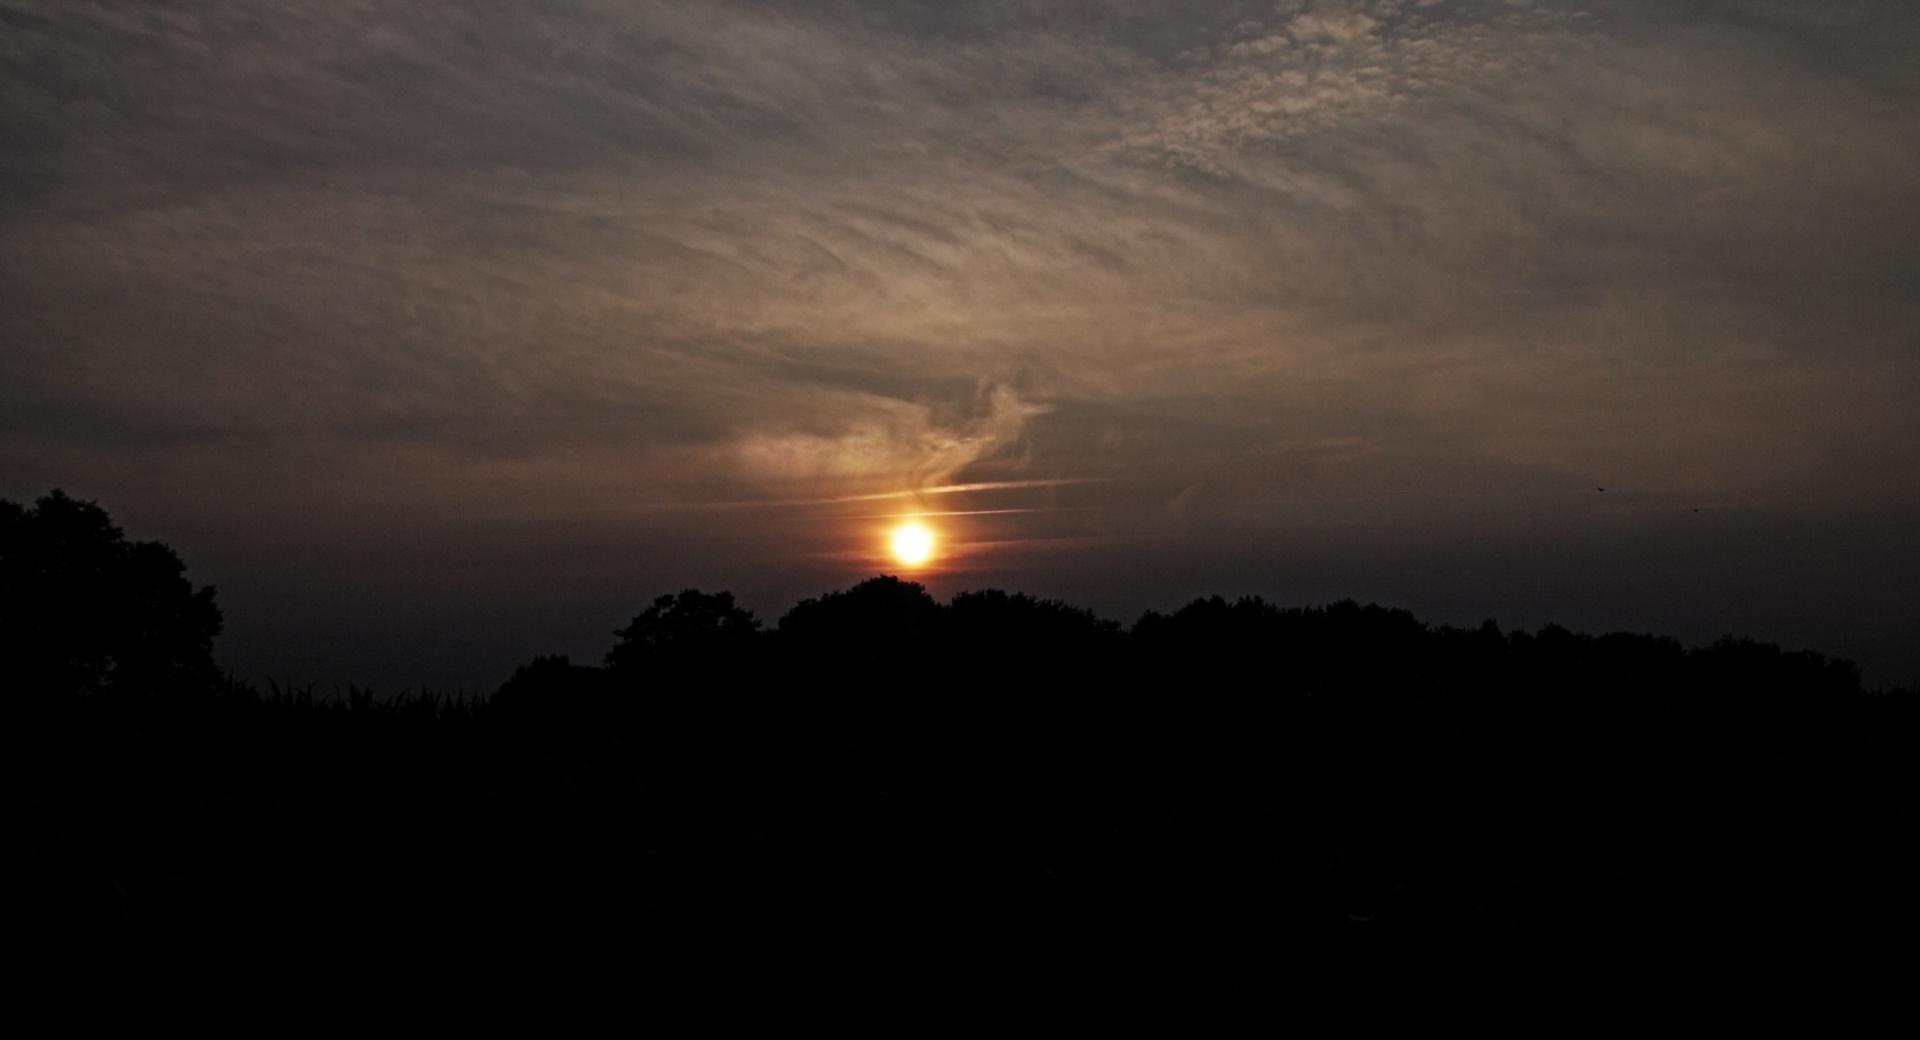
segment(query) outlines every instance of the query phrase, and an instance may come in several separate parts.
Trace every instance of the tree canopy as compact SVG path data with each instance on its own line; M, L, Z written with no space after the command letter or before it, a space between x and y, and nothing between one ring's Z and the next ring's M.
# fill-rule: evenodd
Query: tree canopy
M736 607L732 593L705 594L691 588L674 595L661 595L626 627L613 633L620 641L606 654L605 663L616 674L636 671L642 667L690 659L718 659L750 648L761 625L751 611Z
M223 625L212 586L195 587L184 577L185 565L169 546L153 541L130 541L97 503L73 499L57 488L28 507L0 499L0 667L32 689L56 693L148 693L207 683L218 677L211 644Z

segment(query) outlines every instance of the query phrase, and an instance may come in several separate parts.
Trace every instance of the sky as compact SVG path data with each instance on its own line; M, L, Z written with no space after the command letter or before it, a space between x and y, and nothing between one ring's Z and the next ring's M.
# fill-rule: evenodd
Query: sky
M0 0L0 497L25 502L56 487L101 504L132 537L168 542L226 610L217 656L244 677L381 688L490 689L536 653L596 662L624 622L663 592L728 589L770 623L797 601L885 572L921 580L938 596L989 586L1066 599L1124 622L1214 592L1302 605L1349 597L1407 608L1435 623L1661 632L1694 644L1739 634L1855 658L1871 684L1920 681L1920 62L1920 9L1902 0L1182 0L380 3L357 0ZM906 513L927 514L937 555L917 569L888 558L886 536Z

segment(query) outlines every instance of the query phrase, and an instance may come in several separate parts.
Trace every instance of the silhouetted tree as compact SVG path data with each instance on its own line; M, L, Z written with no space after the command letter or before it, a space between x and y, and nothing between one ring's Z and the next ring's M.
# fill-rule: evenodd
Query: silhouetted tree
M1119 623L1100 619L1092 611L1055 600L1041 600L1026 594L990 589L956 594L949 608L949 641L956 651L997 663L1036 664L1054 659L1070 661L1088 653L1115 652L1121 635Z
M210 646L223 625L212 586L196 589L184 578L184 564L170 548L158 542L130 542L97 504L73 499L56 489L29 508L0 500L0 667L39 691L50 693L145 693L208 686L219 679Z
M959 593L947 608L938 655L940 669L961 685L960 696L999 717L981 720L988 726L998 724L1043 725L1081 720L1090 702L1111 702L1113 670L1120 660L1125 638L1118 623L1098 618L1093 612L1055 600L1041 600L1026 594L989 589Z
M621 640L606 654L605 665L617 676L637 675L649 667L686 662L720 662L750 652L762 626L751 611L736 606L732 592L708 594L689 588L675 595L662 595L626 627L613 633Z
M927 664L923 656L937 635L942 609L921 584L883 575L863 581L851 588L800 602L779 620L778 635L788 651L810 660L830 657L850 676L872 666L910 663Z

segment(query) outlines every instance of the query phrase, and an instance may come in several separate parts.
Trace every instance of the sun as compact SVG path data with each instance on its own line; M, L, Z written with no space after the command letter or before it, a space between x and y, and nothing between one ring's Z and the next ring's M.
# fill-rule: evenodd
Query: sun
M931 556L934 548L934 536L930 530L918 522L909 521L894 530L891 539L891 549L896 558L903 564L916 565L926 562Z

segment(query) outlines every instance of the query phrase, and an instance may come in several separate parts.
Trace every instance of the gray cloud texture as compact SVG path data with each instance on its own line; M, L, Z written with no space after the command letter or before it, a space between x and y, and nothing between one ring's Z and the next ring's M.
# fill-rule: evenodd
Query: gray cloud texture
M1629 512L1765 509L1908 515L1920 497L1920 83L1909 62L1920 18L1896 3L1352 0L1270 3L353 3L0 1L0 468L13 498L53 485L135 503L190 530L208 506L344 545L395 516L592 526L604 515L900 491L963 481L1076 480L964 508L1050 508L955 532L957 574L1018 548L1090 539L1211 539L1249 553L1292 524L1364 525L1387 532L1578 529L1599 485ZM658 540L726 560L768 534L707 513L697 537L656 518ZM869 532L809 515L784 553L859 558Z

